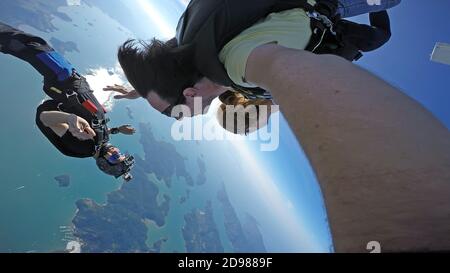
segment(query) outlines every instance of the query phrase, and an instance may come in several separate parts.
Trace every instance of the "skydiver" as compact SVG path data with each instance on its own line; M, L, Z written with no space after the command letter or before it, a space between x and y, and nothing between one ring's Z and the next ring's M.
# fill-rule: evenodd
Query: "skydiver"
M118 148L109 143L109 135L121 133L127 135L135 134L135 129L129 125L125 125L115 128L109 128L107 124L109 120L106 116L106 111L97 100L85 78L79 74L73 66L47 43L44 39L19 30L0 22L0 52L14 56L32 65L44 78L44 91L51 99L45 101L38 106L36 114L36 124L45 137L64 155L77 158L94 158L99 169L105 173L117 178L122 177L126 181L130 181L132 177L130 171L134 163L133 156L122 154Z

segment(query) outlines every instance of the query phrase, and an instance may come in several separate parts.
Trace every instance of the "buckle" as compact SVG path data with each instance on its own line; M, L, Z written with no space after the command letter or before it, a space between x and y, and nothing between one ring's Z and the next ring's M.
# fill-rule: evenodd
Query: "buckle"
M66 92L66 97L69 99L74 99L71 97L79 95L75 92L76 91L71 90L70 89L71 93ZM78 100L77 96L76 99Z
M60 102L59 104L58 102L57 108L59 111L64 112L61 107L65 105L64 104Z
M93 129L102 128L104 124L103 120L98 120L94 118L91 122Z
M330 31L335 37L336 35L336 33L334 29L334 25L332 21L326 16L315 11L311 12L307 12L308 17L309 17L318 21L322 22Z

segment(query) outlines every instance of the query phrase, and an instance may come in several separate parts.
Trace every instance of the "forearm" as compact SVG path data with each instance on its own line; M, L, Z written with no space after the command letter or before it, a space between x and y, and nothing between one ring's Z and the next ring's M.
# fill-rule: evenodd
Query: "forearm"
M378 29L382 30L390 35L391 34L390 19L387 11L383 11L379 12L371 13L369 14L370 22L371 26L378 28Z
M384 251L431 249L431 251L449 249L450 243L441 241L448 233L450 206L450 183L450 133L435 117L422 106L397 89L365 70L336 56L322 55L270 45L254 50L247 63L247 80L270 90L305 152L318 178L325 200L336 251L358 252L365 251L365 244L375 238L383 243ZM441 223L431 227L428 223Z
M117 127L113 127L115 128L108 128L108 133L111 134L118 134L120 133L120 129Z
M372 28L372 32L370 36L371 40L367 47L365 51L370 51L378 48L384 45L390 40L391 34L390 20L387 11L383 11L379 12L370 14L370 21Z
M130 125L122 125L122 126L114 128L109 128L109 133L112 134L119 134L119 133L127 135L131 135L135 133L135 129Z
M69 122L71 116L72 115L67 113L59 111L45 111L40 114L40 118L43 124L48 127L66 123L70 123Z

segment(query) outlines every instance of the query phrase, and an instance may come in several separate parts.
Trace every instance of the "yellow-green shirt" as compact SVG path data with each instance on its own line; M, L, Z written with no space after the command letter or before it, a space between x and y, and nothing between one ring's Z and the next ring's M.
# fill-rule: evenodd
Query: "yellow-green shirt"
M245 81L245 72L247 60L251 52L259 46L270 43L276 43L288 48L299 49L303 49L308 45L312 32L310 26L310 19L303 9L298 8L271 14L254 25L244 31L226 44L219 54L219 59L224 65L231 80L238 85L246 87L255 87ZM313 0L308 2L314 4Z

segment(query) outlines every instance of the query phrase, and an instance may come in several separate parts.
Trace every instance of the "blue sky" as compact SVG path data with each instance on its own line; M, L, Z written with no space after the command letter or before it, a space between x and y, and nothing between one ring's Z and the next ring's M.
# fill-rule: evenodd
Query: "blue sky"
M358 64L372 71L394 85L413 98L421 103L445 124L450 129L450 66L436 63L430 61L430 55L437 41L450 43L450 24L449 20L450 0L435 0L426 2L418 0L404 0L401 4L390 11L391 22L393 35L388 44L376 51L367 54ZM356 20L360 22L368 22L367 16L359 16Z

